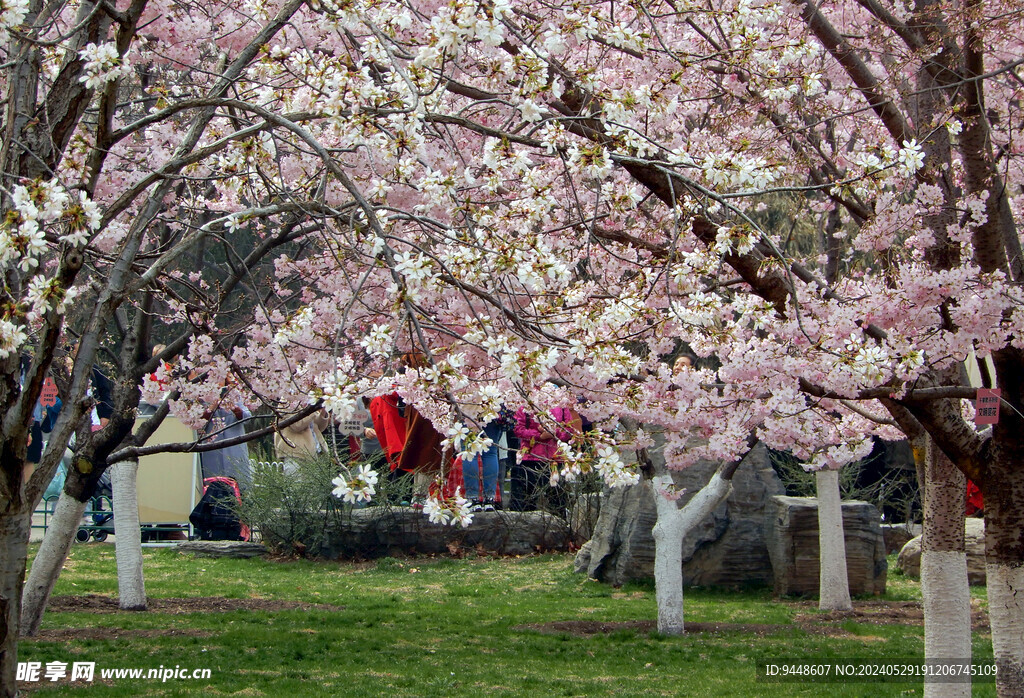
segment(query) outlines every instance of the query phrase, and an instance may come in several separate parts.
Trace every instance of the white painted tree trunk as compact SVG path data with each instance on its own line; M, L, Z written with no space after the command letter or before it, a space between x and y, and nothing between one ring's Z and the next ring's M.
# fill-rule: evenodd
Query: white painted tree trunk
M921 583L923 600L926 662L969 661L972 655L969 586L967 574L964 522L966 483L965 477L928 437L925 450L924 518L921 561ZM971 694L970 675L959 681L924 681L925 698L968 698Z
M1003 698L1024 696L1024 567L989 562L986 567L989 613L994 655L998 670L997 683L998 695Z
M661 494L672 486L671 476L667 474L656 476L653 480L657 510L657 521L653 530L655 545L655 578L658 615L658 632L667 635L683 635L684 629L682 558L682 544L685 536L727 498L732 488L731 481L716 472L708 483L691 498L682 509L677 508L677 503Z
M0 696L15 696L17 692L16 676L20 605L31 522L31 512L13 510L0 515L0 644Z
M137 482L138 460L126 460L111 466L112 503L114 515L115 543L120 608L126 610L146 610L147 604L144 581L140 529L137 499Z
M844 531L842 517L838 470L830 469L816 470L816 482L818 506L819 540L819 606L820 610L843 611L852 610L847 569Z
M684 618L682 564L682 542L681 519L679 510L664 512L661 503L665 498L655 491L655 496L658 502L658 517L653 529L655 548L654 572L656 589L657 623L658 632L667 635L684 635Z
M53 587L66 559L86 508L86 502L81 502L62 492L38 553L35 558L22 594L21 627L21 635L32 636L38 633L44 611Z
M970 607L966 552L922 550L920 571L925 621L925 661L945 662L950 660L969 661L971 656ZM944 681L924 681L924 694L925 698L968 698L971 694L971 683L968 675L965 681L952 682Z

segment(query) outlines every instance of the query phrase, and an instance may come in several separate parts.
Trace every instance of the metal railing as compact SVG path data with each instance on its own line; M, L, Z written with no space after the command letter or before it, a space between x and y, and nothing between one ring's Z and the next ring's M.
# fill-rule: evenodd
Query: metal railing
M105 541L109 535L114 535L113 507L110 496L102 495L91 499L84 512L75 535L76 542L84 543L93 540L99 542ZM162 545L157 541L166 541L166 544L172 544L174 540L187 540L190 536L191 532L189 523L166 523L162 524L143 524L140 525L143 545ZM42 499L38 508L34 512L31 528L45 532L51 524L59 496L53 495ZM42 523L37 523L38 517L42 517Z

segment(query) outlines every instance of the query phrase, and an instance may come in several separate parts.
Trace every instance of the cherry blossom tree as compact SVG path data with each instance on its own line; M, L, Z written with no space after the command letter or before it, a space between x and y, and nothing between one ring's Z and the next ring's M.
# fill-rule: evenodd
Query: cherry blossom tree
M352 379L366 360L417 344L444 349L429 367L396 378L397 388L458 441L465 423L486 420L497 402L548 404L539 389L553 377L587 397L590 414L609 430L621 416L666 423L673 433L704 432L706 448L669 443L670 462L681 468L699 455L734 460L749 432L821 467L835 467L865 455L869 435L899 436L874 410L909 410L951 458L997 500L987 513L995 617L993 635L1005 692L1020 684L1020 608L1011 590L1020 586L1020 522L1010 495L1019 489L1016 445L1020 246L1014 220L1019 177L1017 129L1019 7L934 3L891 8L873 3L667 3L656 11L631 5L532 6L464 2L437 7L373 4L320 7L349 32L331 93L351 147L342 184L360 204L339 275L336 257L304 263L303 272L347 284L310 299L308 316L266 318L282 354L309 367L311 392L342 412L356 394L380 385ZM991 433L974 430L958 365L971 350L993 356L1007 411ZM789 196L826 239L825 251L801 249L773 218L769 196ZM679 339L722 365L675 382L661 360ZM345 343L364 346L324 372L308 348L346 333ZM292 53L282 63L283 72L306 60ZM622 473L611 458L596 467ZM586 466L567 456L569 473Z
M173 36L185 7L161 8L140 1L120 8L96 3L60 5L16 2L2 7L4 83L2 225L0 256L5 278L0 356L7 377L0 392L3 426L0 499L2 650L0 654L0 687L4 696L15 694L16 646L31 512L73 434L77 432L75 456L56 519L72 531L113 450L131 437L140 377L159 363L143 359L147 298L159 293L171 306L173 319L193 328L174 351L181 351L193 342L217 346L216 320L233 301L221 298L222 308L183 304L190 283L202 292L203 275L181 272L183 255L213 237L236 237L243 215L270 227L257 230L258 245L226 263L236 277L232 283L248 280L248 253L259 259L288 238L278 230L295 229L295 215L306 202L301 188L291 187L292 199L275 201L263 192L234 192L223 208L207 200L222 200L213 170L246 160L233 149L256 155L273 164L270 144L251 123L225 120L238 128L204 135L230 85L302 5L288 2L235 31L224 45L191 45L187 38ZM45 376L62 370L54 362L65 342L78 344L62 387L64 406L41 461L30 476L26 467L28 435ZM108 327L122 322L114 402L118 408L99 432L89 428L91 370ZM212 34L222 17L198 14L192 29ZM190 386L189 404L200 401L213 376ZM68 310L88 300L77 327L65 326ZM147 41L163 47L135 61L131 51ZM39 553L58 569L67 551L58 544L51 554ZM204 366L206 374L223 374L227 350L219 363ZM160 100L174 90L181 99L169 110ZM135 320L119 315L129 300ZM187 66L178 60L188 54L197 61ZM42 588L40 609L53 582ZM192 294L216 299L216 292Z
M1016 502L1024 489L1019 439L1022 359L1019 124L1019 3L929 2L718 0L708 3L423 2L332 0L167 5L138 0L126 5L3 6L7 43L3 205L8 296L0 341L9 361L29 346L35 358L23 384L9 379L0 395L4 410L4 543L10 551L1 598L12 599L23 567L28 508L20 478L28 419L62 329L60 302L75 288L86 260L110 270L97 303L97 324L132 290L157 283L180 256L214 231L230 239L243 225L272 226L286 213L316 228L316 246L277 259L278 280L250 318L245 341L223 351L205 329L213 321L187 303L174 308L204 330L185 342L185 368L205 367L212 382L234 368L249 376L246 397L271 396L283 414L319 403L344 418L360 397L397 390L468 456L489 446L479 429L505 404L542 414L581 395L598 428L592 450L568 444L558 478L597 469L611 485L638 480L618 450L650 445L617 427L624 418L666 430L666 463L679 469L703 457L731 463L744 454L750 435L824 469L865 456L872 436L900 437L894 424L909 414L985 493L993 641L1003 695L1021 692L1024 522ZM971 350L992 358L1005 409L991 431L976 430L959 366ZM205 389L179 377L173 413L196 421ZM674 375L665 361L682 341L716 366ZM67 440L80 412L88 377L76 362L72 404L54 438ZM167 220L178 236L165 248L146 244L157 220ZM424 365L390 376L396 352L422 351ZM434 516L464 520L461 502L433 501ZM338 491L367 493L367 482L355 473ZM91 363L97 347L83 336L81 361ZM801 245L800 226L820 237L820 245Z
M120 348L116 363L107 370L114 388L110 397L114 423L119 429L79 430L74 448L79 457L92 452L88 468L77 466L70 470L54 515L28 577L22 601L21 634L35 635L47 602L98 480L110 467L115 528L121 532L117 539L120 607L135 610L146 608L137 507L134 487L139 455L170 451L203 451L221 447L224 442L205 438L186 444L146 444L182 393L178 390L169 392L159 387L168 381L171 363L188 366L188 356L177 354L200 336L213 347L221 365L206 360L203 367L184 368L190 391L199 395L192 400L207 409L212 400L240 401L244 398L238 386L247 381L245 372L230 365L229 349L245 329L252 305L267 299L255 294L259 284L243 284L244 278L255 279L267 272L259 269L259 261L269 253L302 239L309 230L284 219L278 231L266 237L240 236L227 248L239 257L236 264L212 284L201 274L194 275L196 283L181 283L179 275L170 275L159 294L168 308L162 311L151 289L119 306L110 327L99 334L101 345ZM155 356L145 349L153 344L153 325L159 321L178 335ZM147 401L153 414L142 423L136 423L143 382L149 382ZM60 385L69 386L72 377L58 366L55 371ZM250 440L267 435L274 427L264 427L245 435ZM67 328L72 334L80 330L81 318L71 316ZM255 396L256 401L273 409L277 400ZM172 310L175 305L193 309L184 314ZM294 415L280 420L283 425L298 418Z

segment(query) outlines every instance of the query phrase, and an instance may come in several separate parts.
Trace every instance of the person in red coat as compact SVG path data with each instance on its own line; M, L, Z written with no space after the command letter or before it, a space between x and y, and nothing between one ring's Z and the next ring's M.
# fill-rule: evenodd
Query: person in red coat
M984 506L982 493L979 487L972 481L968 479L966 486L966 509L965 514L968 516L974 516L983 512Z
M406 438L405 447L399 457L398 467L402 470L413 474L413 507L421 507L430 493L430 487L441 472L445 449L442 445L444 438L433 426L431 422L411 406L406 407Z
M406 438L406 423L404 413L404 407L397 392L388 395L375 397L370 401L369 408L375 434L381 445L391 471L395 470L398 466L399 457L403 449Z
M397 393L375 397L368 403L374 433L381 446L382 451L389 467L387 479L388 485L388 499L397 504L407 497L404 493L408 488L407 483L402 481L407 473L399 468L399 463L406 441L406 408Z

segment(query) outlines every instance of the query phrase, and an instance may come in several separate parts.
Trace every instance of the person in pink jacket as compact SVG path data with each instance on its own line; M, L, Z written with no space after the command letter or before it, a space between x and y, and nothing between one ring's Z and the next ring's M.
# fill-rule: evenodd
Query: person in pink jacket
M519 457L510 474L511 486L510 509L514 511L530 511L538 509L539 501L553 469L558 467L558 446L560 441L566 441L580 429L580 416L571 408L555 408L550 412L556 426L554 434L523 408L516 411L514 432L519 441ZM557 514L564 514L564 493L553 493L548 499L548 509Z

